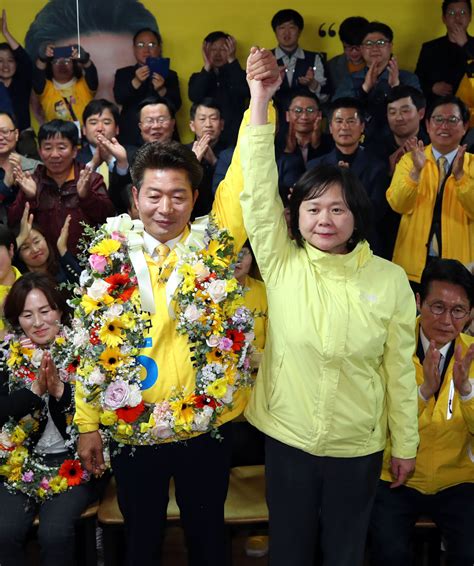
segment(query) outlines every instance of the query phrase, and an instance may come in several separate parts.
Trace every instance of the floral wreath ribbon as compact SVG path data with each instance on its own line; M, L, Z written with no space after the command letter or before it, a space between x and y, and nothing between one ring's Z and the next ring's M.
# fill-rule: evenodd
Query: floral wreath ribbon
M156 312L150 275L143 250L144 246L144 226L141 220L133 220L125 213L114 217L107 218L105 227L108 233L120 232L127 238L130 260L134 269L140 293L141 306L142 310L153 314ZM190 232L184 243L177 243L175 250L178 259L178 263L171 273L166 286L166 298L170 316L174 319L176 315L170 305L176 290L183 278L178 272L179 260L183 254L188 253L190 245L201 250L204 246L204 239L210 216L206 215L195 219L190 228Z

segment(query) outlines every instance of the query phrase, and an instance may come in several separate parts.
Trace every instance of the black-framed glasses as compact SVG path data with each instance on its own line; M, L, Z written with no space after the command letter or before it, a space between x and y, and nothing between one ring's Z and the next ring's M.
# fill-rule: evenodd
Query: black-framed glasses
M143 41L135 43L135 47L142 49L146 47L150 49L156 48L158 45L158 43L156 42L141 42Z
M431 119L436 125L441 125L445 124L449 126L455 126L460 122L462 121L462 118L458 116L453 115L446 117L439 115L433 115L432 114Z
M464 318L469 315L470 311L460 306L456 306L449 309L443 303L435 302L427 305L434 316L439 316L443 315L447 310L453 319L459 320Z
M315 114L320 111L319 110L319 109L312 107L308 107L304 108L299 106L297 106L289 110L298 116L303 114L304 113L305 113L310 116Z
M375 46L379 47L383 47L391 43L389 40L384 39L380 39L378 40L368 40L362 43L363 47L371 48Z

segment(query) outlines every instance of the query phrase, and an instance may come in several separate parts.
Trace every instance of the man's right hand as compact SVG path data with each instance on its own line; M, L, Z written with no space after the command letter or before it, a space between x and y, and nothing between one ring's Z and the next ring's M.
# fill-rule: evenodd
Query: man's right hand
M280 71L275 57L271 52L265 49L260 49L252 46L250 54L247 60L247 80L250 89L252 100L256 98L270 100L278 89L281 83Z
M132 85L136 88L139 88L142 83L146 80L147 80L150 75L150 70L148 66L144 65L145 66L138 67L135 73L134 77L132 81Z
M103 445L101 436L98 430L93 432L83 433L79 433L78 450L78 454L81 460L83 467L90 473L96 476L102 475L106 468L103 455Z
M432 340L428 349L426 352L423 364L423 375L424 379L423 383L420 387L420 392L424 399L428 400L439 390L441 379L439 371L439 366L441 355L438 349L436 349L434 341Z

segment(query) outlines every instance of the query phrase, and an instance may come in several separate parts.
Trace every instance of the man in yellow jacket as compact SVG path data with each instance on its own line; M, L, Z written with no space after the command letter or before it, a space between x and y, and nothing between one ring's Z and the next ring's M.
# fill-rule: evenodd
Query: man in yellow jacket
M418 329L418 346L414 358L418 385L419 423L420 442L414 474L407 480L406 485L391 489L392 478L389 468L390 446L386 449L382 474L371 518L372 566L402 566L412 563L410 540L416 520L421 515L429 515L441 530L446 543L447 564L454 566L472 565L474 560L474 378L470 365L474 357L474 339L462 333L470 321L470 313L474 303L474 276L457 260L439 259L434 261L424 270L417 299L420 314Z
M460 144L469 124L469 113L463 102L455 96L438 98L426 115L426 127L432 144L425 147L421 141L410 141L411 152L405 154L397 165L391 184L386 194L388 202L393 210L402 215L393 254L393 261L404 268L411 282L418 284L424 267L433 257L455 258L464 263L469 263L474 258L474 155L466 152L466 146Z

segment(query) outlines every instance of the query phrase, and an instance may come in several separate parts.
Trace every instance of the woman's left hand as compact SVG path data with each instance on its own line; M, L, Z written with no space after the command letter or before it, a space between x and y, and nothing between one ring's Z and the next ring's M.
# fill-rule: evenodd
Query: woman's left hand
M40 368L40 372L43 371L46 378L47 389L48 393L54 397L59 401L63 395L64 389L64 383L59 379L59 375L56 367L49 352L45 352L43 356L42 362Z

